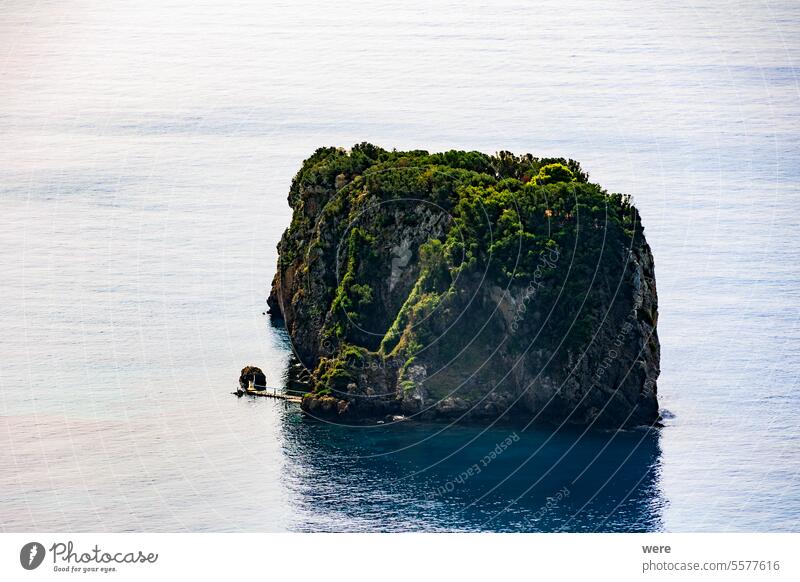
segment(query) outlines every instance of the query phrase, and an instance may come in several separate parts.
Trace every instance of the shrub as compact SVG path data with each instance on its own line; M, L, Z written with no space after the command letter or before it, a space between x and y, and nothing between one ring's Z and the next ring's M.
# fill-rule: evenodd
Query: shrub
M562 182L572 182L576 180L573 173L569 168L562 164L558 163L553 164L549 164L541 167L537 176L534 177L534 183L538 186Z

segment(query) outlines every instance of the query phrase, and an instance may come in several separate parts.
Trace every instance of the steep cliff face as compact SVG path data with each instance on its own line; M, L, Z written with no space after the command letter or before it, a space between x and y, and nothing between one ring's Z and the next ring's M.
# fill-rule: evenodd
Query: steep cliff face
M325 147L306 160L289 190L293 219L278 246L279 262L268 303L272 314L283 317L298 359L310 370L313 391L303 399L303 409L313 415L345 421L361 421L399 414L427 419L490 420L500 417L618 427L658 422L657 379L659 372L658 314L653 259L643 235L639 215L626 196L604 192L571 160L470 152L391 152L363 143L349 151Z

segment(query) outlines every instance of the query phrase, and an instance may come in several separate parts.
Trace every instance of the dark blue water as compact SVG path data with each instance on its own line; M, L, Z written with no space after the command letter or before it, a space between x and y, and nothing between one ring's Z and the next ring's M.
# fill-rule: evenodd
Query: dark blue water
M287 457L292 461L287 471L302 510L313 517L297 524L297 529L307 531L351 529L390 531L654 531L663 528L661 513L665 501L657 485L660 468L659 436L657 430L582 434L573 431L523 430L507 427L489 429L409 423L402 423L389 427L356 429L303 420L291 413L285 417Z

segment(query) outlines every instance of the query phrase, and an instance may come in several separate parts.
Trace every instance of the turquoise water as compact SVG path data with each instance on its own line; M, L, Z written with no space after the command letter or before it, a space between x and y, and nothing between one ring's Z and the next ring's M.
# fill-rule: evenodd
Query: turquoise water
M110 8L104 3L4 3L0 9L0 443L0 527L4 531L384 531L388 530L613 531L798 531L800 512L798 428L800 424L800 252L799 86L800 6L793 2L660 4L625 2L602 8L588 2L403 4L379 2L344 8L305 3L220 3L173 0ZM275 244L289 221L288 186L301 161L320 145L348 145L365 140L396 148L505 150L574 157L607 189L633 194L656 259L662 351L660 398L666 419L663 430L610 433L410 424L351 429L309 421L279 402L232 397L239 368L259 364L274 385L284 381L289 352L286 336L262 314L276 259ZM510 437L512 442L483 467L482 460Z

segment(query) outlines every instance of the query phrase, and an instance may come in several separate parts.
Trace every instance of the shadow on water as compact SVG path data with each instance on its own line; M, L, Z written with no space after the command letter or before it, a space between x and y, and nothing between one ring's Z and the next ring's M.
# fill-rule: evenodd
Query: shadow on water
M284 471L299 517L294 529L305 531L499 531L546 532L561 531L640 532L661 530L664 502L658 484L661 455L658 430L638 430L614 432L589 432L535 428L453 426L408 422L366 427L347 427L311 420L291 408L283 418Z

